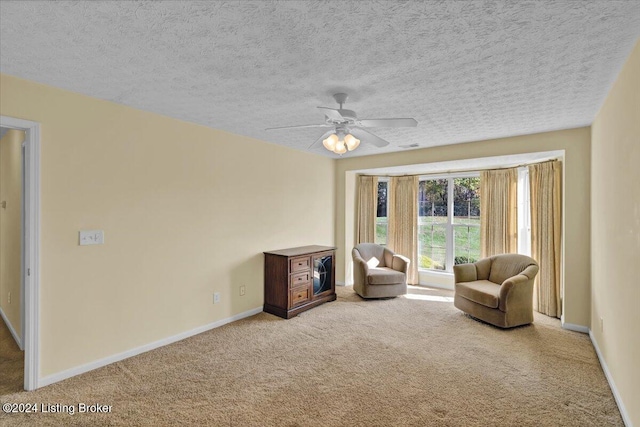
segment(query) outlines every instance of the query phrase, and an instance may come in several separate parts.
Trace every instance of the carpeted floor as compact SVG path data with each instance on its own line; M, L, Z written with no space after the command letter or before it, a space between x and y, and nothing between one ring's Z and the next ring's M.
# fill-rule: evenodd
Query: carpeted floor
M30 393L23 392L0 395L0 402L27 402L74 405L76 412L79 403L112 405L111 414L0 414L1 426L75 425L144 426L189 425L234 426L623 426L622 421L588 336L560 329L559 321L537 314L533 325L503 331L475 320L454 309L450 292L413 288L410 296L387 300L362 301L349 287L338 287L338 300L312 309L289 321L263 313Z
M15 393L23 390L24 360L24 352L20 350L9 330L0 316L0 397L10 393Z

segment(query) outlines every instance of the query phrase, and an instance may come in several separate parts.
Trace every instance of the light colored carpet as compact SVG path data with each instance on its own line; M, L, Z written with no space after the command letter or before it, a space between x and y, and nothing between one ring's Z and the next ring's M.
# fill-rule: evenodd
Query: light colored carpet
M24 352L20 350L3 319L0 316L0 396L11 393L15 393L23 390L24 360Z
M338 301L321 305L288 321L263 313L30 393L6 394L0 397L3 402L71 403L99 403L113 406L111 414L46 414L12 415L0 414L0 425L102 425L125 426L196 425L227 426L589 426L624 425L587 335L561 330L559 321L537 314L533 325L504 331L476 321L453 307L450 292L412 288L410 297L368 301L361 300L350 287L338 287Z

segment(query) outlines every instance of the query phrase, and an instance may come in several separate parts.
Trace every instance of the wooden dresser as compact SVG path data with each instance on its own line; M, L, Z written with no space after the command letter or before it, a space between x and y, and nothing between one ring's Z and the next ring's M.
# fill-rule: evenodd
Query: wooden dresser
M291 318L302 312L328 301L336 300L335 287L335 247L319 246L315 245L264 252L265 258L264 283L264 311L286 319Z

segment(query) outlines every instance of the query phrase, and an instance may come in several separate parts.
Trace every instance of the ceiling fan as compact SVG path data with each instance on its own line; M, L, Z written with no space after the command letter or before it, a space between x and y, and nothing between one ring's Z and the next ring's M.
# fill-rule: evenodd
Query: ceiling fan
M332 129L328 131L311 144L309 148L321 141L326 149L340 155L357 148L361 141L380 147L389 146L389 142L364 129L371 127L416 127L418 123L414 118L359 119L354 111L342 108L348 97L347 93L337 93L332 96L338 104L340 108L317 107L325 112L325 123L321 124L303 125L268 128L265 130L273 130L322 127Z

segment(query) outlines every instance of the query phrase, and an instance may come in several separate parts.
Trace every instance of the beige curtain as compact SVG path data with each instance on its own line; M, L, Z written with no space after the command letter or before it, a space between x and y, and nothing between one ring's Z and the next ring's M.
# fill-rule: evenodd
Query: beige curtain
M481 254L482 258L504 253L517 253L517 168L482 171L480 180L481 220Z
M561 171L562 165L560 161L552 161L529 166L531 217L532 256L539 264L539 272L535 280L534 289L534 309L544 314L554 317L561 317L562 312L561 289L561 220L562 214L561 207Z
M388 247L396 253L410 259L410 265L407 280L408 284L418 284L417 252L418 244L417 228L418 214L418 176L408 176L404 177L391 177L389 184L389 220Z
M357 232L357 243L374 243L376 228L377 200L377 177L371 176L359 176L358 185L358 201Z

